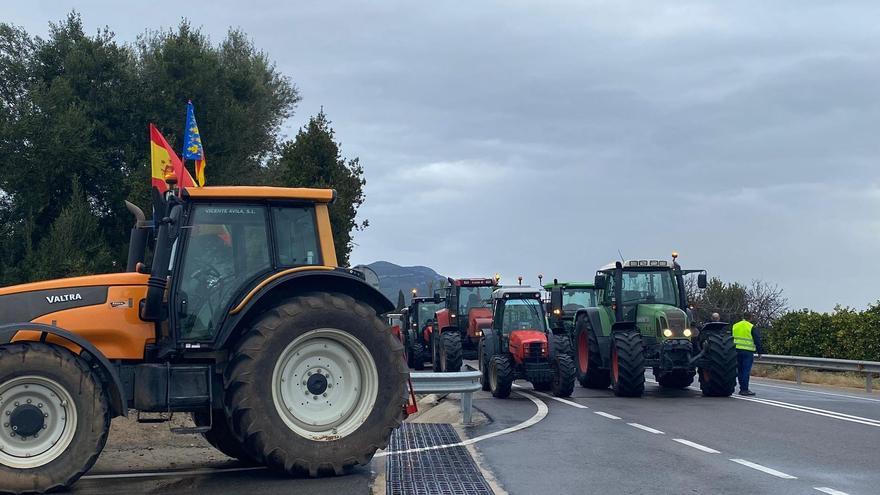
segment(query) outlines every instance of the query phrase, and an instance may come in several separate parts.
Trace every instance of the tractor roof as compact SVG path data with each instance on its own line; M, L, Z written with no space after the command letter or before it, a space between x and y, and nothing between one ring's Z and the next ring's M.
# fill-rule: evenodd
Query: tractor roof
M448 278L449 282L455 286L469 287L478 286L496 286L497 282L494 278L462 278L456 279Z
M332 203L336 197L336 191L332 189L302 188L294 188L259 186L212 186L196 188L184 188L183 198L210 199L269 199L300 200L321 203Z
M555 284L545 284L544 287L547 291L555 287L559 287L573 289L593 289L595 288L593 283L581 282L558 282Z
M622 262L623 268L638 268L661 269L669 268L670 270L673 266L673 263L667 260L647 259L643 259L639 260L629 260ZM612 262L602 267L599 271L609 271L614 269L617 262Z
M540 292L538 288L526 286L514 286L512 287L503 287L495 290L492 295L493 299L518 298L535 298L540 299Z

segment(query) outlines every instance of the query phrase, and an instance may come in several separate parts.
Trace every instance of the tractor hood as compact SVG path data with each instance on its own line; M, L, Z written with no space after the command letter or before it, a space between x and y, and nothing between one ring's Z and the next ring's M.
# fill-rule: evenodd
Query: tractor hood
M637 309L636 318L636 322L641 332L647 335L657 335L658 338L663 339L662 330L669 329L673 331L673 337L679 338L683 338L683 330L689 326L688 318L685 312L678 308L673 306L662 304L640 304Z
M122 273L118 273L95 275L43 281L17 285L4 287L0 288L0 296L27 292L86 287L127 286L146 285L149 275L132 272L126 272Z
M536 330L515 330L510 333L510 343L511 347L516 347L518 348L531 343L547 343L547 338L544 332Z
M485 329L490 328L492 324L492 310L489 308L472 308L469 313L468 337L479 338Z

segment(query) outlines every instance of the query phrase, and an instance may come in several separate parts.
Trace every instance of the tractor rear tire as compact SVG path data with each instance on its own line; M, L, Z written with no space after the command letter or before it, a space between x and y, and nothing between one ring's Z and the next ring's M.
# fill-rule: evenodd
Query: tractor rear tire
M424 346L421 342L413 340L407 354L408 366L414 370L423 370L425 359L425 351Z
M602 360L597 337L586 316L582 314L578 319L576 326L575 359L577 380L582 387L594 389L607 389L612 382L608 370L601 368Z
M480 380L481 386L481 391L490 391L489 374L489 365L485 358L484 352L485 342L481 339L478 345L478 364L481 374Z
M105 446L110 424L110 414L106 392L99 377L84 359L59 346L33 342L22 342L0 346L0 394L5 400L0 406L0 414L4 419L0 435L5 441L6 447L0 454L0 491L7 493L41 493L60 490L71 485L92 467Z
M337 293L317 292L303 294L279 303L256 318L234 347L224 375L226 412L236 438L250 457L276 471L293 475L305 474L312 476L342 474L355 465L366 465L378 449L386 447L393 430L402 423L408 374L401 342L389 332L372 307L347 295Z
M555 358L552 364L554 372L551 390L554 397L570 397L573 392L575 381L575 367L573 359L567 354L558 354Z
M227 456L249 464L254 462L253 458L247 454L233 434L225 414L222 410L212 409L210 413L205 411L192 412L193 423L197 426L212 426L212 429L202 434L205 440L214 448Z
M644 392L645 386L644 345L640 332L630 330L613 333L612 354L612 368L610 373L611 377L612 387L616 396L625 397L640 397Z
M703 395L711 397L724 397L732 395L735 389L737 372L736 351L732 336L728 333L716 332L711 332L706 335L703 346L708 346L703 359L705 366L698 369L700 387Z
M442 333L440 355L440 366L442 372L456 372L460 371L463 363L462 350L462 343L459 333L455 331L447 331Z
M672 372L669 372L657 378L657 381L660 386L666 388L681 389L685 389L690 386L693 382L695 374L693 371L676 371Z
M514 379L514 370L512 360L510 355L505 353L493 356L490 360L489 374L490 388L492 395L497 398L505 398L509 397Z

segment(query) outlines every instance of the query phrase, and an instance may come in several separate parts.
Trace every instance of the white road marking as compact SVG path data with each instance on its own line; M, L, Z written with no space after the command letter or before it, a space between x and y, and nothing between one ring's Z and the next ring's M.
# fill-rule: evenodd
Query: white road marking
M752 397L732 396L733 398L763 404L816 415L876 427L880 427L880 421L868 418L850 415L833 411L827 410L767 399Z
M831 495L849 495L848 493L830 488L828 487L814 487L815 490Z
M588 409L588 407L570 400L562 399L564 398L557 397L538 391L530 390L530 392L539 396L559 402L563 403L570 406L582 409ZM523 387L514 383L514 387L522 389Z
M448 444L395 451L391 451L377 452L374 457L383 457L397 454L412 453L443 449L469 445L485 440L515 432L530 427L544 419L550 411L545 403L530 393L524 392L516 392L527 398L533 402L538 410L532 417L525 421L516 425L501 430L476 437L452 444Z
M622 419L621 418L617 416L601 411L594 411L595 414L611 419L618 420Z
M642 425L638 423L626 423L629 425L642 430L655 434L664 434L664 432L647 426Z
M787 474L752 462L742 459L729 459L732 461L737 463L768 474L784 479L797 479L797 477L793 476Z
M688 440L679 438L675 438L673 441L686 445L704 452L716 454L720 453L720 451L705 446Z
M223 473L241 472L263 470L268 469L263 466L257 466L255 467L225 468L218 468L200 469L184 471L167 471L151 472L129 473L105 474L85 475L80 479L113 479L136 478L159 477L193 476L218 474Z
M750 383L764 387L768 387L800 392L804 392L823 395L852 399L876 402L880 402L880 399L858 396L834 393L800 388L769 384L758 381L754 381ZM751 380L755 380L754 376Z

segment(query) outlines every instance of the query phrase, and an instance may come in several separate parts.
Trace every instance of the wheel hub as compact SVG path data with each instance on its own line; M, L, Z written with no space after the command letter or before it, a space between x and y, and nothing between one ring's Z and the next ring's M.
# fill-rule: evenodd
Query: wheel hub
M316 395L320 395L324 393L327 389L328 383L327 379L324 375L318 372L309 377L307 381L307 389L311 394Z
M18 435L24 438L36 435L40 431L42 430L45 423L42 411L37 407L31 404L24 404L14 409L11 413L9 419L10 429Z

